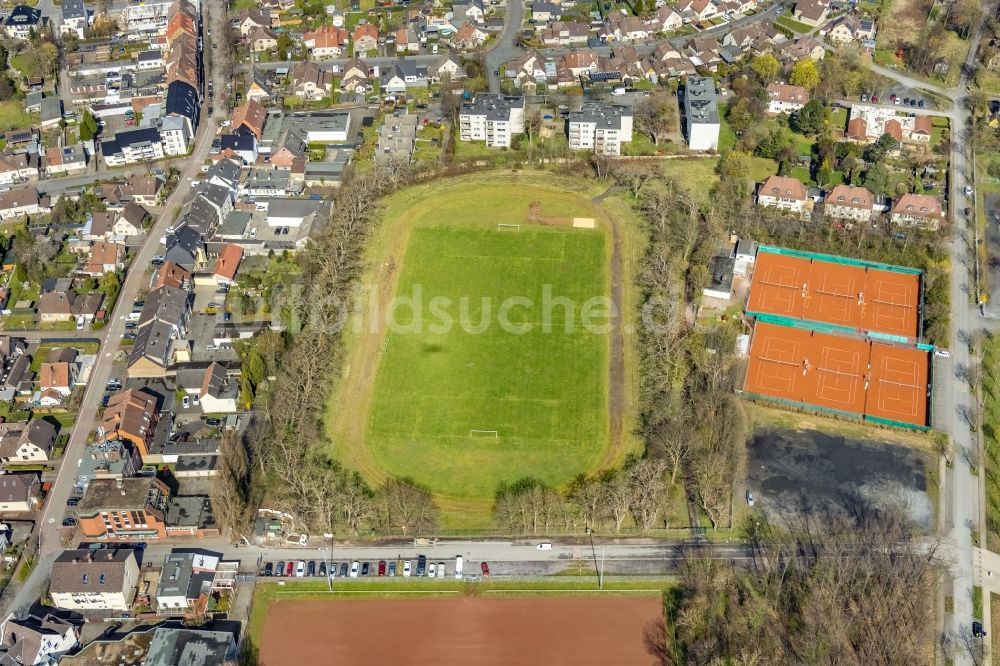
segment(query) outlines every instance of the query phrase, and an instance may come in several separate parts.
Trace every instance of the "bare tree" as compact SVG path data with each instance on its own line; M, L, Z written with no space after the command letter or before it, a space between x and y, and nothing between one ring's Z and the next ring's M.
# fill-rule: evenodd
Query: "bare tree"
M626 466L631 492L631 511L636 524L640 528L645 531L654 526L663 503L666 486L664 479L666 465L663 460L648 458L642 458Z
M377 492L376 501L378 506L380 523L386 532L392 530L404 535L421 533L433 529L437 523L437 509L429 490L408 478L392 478Z
M658 145L666 133L672 132L677 122L678 110L676 99L664 91L655 91L634 106L633 113L634 122L637 130L649 136L654 145Z
M250 507L251 493L251 468L246 448L235 433L227 431L220 440L217 473L212 486L211 496L213 511L219 524L234 535L247 534L253 517Z

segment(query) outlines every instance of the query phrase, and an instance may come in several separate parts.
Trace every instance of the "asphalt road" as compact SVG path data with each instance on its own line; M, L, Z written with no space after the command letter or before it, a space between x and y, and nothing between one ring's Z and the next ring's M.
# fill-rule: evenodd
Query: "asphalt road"
M689 552L697 552L701 555L734 562L747 567L752 560L752 551L742 544L707 544L659 542L651 543L589 543L567 544L553 543L551 550L538 550L536 546L544 539L531 541L439 541L436 545L416 547L410 541L384 545L347 545L335 544L301 547L260 548L251 546L235 547L230 543L219 540L192 542L191 546L223 553L223 560L242 560L241 572L261 571L266 563L307 561L346 562L357 561L376 563L381 560L416 560L420 554L426 555L429 562L445 562L448 572L453 574L455 557L460 554L465 561L465 573L480 573L479 562L487 561L492 575L553 575L567 570L596 571L601 565L606 573L628 575L660 575L675 572ZM150 543L146 548L143 561L158 566L172 549L182 545Z
M503 30L490 50L486 52L485 62L489 84L489 90L492 94L501 92L499 75L495 73L508 61L515 58L520 49L517 43L517 35L523 22L524 0L509 0L506 7Z
M151 258L159 252L158 240L171 222L174 209L183 203L191 191L190 182L199 175L202 162L207 158L216 129L215 122L208 117L207 109L203 107L203 120L197 132L195 148L183 167L180 181L174 192L165 202L160 217L149 231L142 247L138 250L126 277L118 300L107 326L99 332L85 331L85 338L101 338L102 346L83 395L79 414L72 431L36 530L39 541L39 561L26 582L20 588L8 608L21 608L35 601L41 584L48 577L54 555L63 548L61 523L85 449L88 436L95 424L98 405L111 372L113 360L119 349L125 330L125 314L130 311L139 290L148 284L146 268L151 265ZM29 333L25 337L42 338L43 334ZM61 333L61 337L73 337L65 333Z

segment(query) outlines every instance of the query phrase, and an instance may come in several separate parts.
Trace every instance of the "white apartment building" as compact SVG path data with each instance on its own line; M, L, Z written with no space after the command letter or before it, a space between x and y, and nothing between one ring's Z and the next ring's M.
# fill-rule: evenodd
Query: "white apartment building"
M525 102L523 97L484 93L477 95L473 101L462 104L459 114L460 132L460 141L484 141L488 147L510 147L514 135L524 133L524 123Z
M631 109L599 102L589 102L584 104L581 110L570 114L568 125L568 136L570 150L592 151L598 154L617 156L621 154L621 143L631 142L633 118Z
M690 149L699 151L718 150L720 123L714 79L707 77L692 76L687 79L684 102L687 135Z
M187 153L190 139L192 138L190 128L190 122L186 117L180 116L168 116L163 119L159 130L163 148L164 155L182 155Z

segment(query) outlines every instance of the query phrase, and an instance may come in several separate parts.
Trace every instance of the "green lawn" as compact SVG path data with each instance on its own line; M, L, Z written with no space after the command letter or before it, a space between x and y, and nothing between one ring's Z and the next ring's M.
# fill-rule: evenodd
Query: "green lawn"
M23 103L18 100L9 100L0 102L0 131L7 131L13 129L25 129L38 123L37 114L28 113L24 110Z
M499 230L492 223L465 228L427 227L412 231L396 297L423 298L415 317L403 309L390 331L377 376L368 437L375 463L392 475L409 476L439 493L453 497L482 498L493 495L498 483L532 475L557 488L597 464L606 443L607 335L587 330L579 310L588 299L605 295L605 237L601 231L521 226L520 230ZM578 315L567 317L563 305L544 310L543 286L550 287L553 298L569 299ZM477 211L439 211L439 219L456 221ZM522 215L509 215L510 222L524 222ZM436 313L433 301L441 303L443 315Z
M815 29L815 26L811 26L793 19L791 9L775 20L776 24L781 25L797 33L807 33Z
M715 171L717 158L713 157L664 160L662 168L664 176L675 180L698 196L707 199L710 195L709 189L717 183L718 177ZM772 175L776 174L778 165L774 161L757 157L750 157L750 179L757 183Z
M986 494L986 548L996 553L1000 547L1000 338L995 337L984 342L982 369L983 435L985 456L983 462L985 470Z

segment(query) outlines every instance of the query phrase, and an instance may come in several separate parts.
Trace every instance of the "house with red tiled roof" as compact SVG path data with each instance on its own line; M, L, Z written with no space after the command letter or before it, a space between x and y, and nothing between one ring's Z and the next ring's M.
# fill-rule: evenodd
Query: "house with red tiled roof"
M940 200L936 196L919 194L904 194L896 202L891 211L891 220L894 225L913 227L917 227L929 230L937 230L945 216Z
M329 25L324 25L318 29L305 33L303 37L303 43L310 50L313 60L321 60L337 58L342 56L350 40L350 34L347 30Z
M219 285L230 285L234 283L236 274L243 256L243 250L239 245L232 243L227 243L224 247L215 265L213 273L213 277Z
M153 286L153 291L165 285L180 289L189 290L193 286L192 273L174 262L167 261L161 267L157 273L156 281Z
M859 187L843 184L838 184L826 195L824 206L824 214L827 218L844 219L862 221L869 221L874 213L874 198L871 192L865 187Z
M377 48L379 35L378 29L374 25L366 23L358 25L352 34L354 56L362 55Z
M804 87L780 83L771 83L766 89L769 99L767 112L772 115L778 115L784 113L789 114L802 108L810 99L809 93Z
M463 23L451 39L452 46L459 49L473 49L481 45L487 37L487 33L474 24L470 23Z
M117 270L123 265L125 248L121 245L103 241L95 241L91 247L89 257L84 266L78 271L82 274L94 277L99 277Z
M757 206L776 208L802 214L810 211L812 201L808 196L807 188L801 181L795 178L774 175L770 177L760 186L757 196Z
M265 120L266 120L266 110L263 105L252 99L248 99L245 103L237 107L233 112L232 131L235 132L246 131L254 135L258 141L262 138Z

